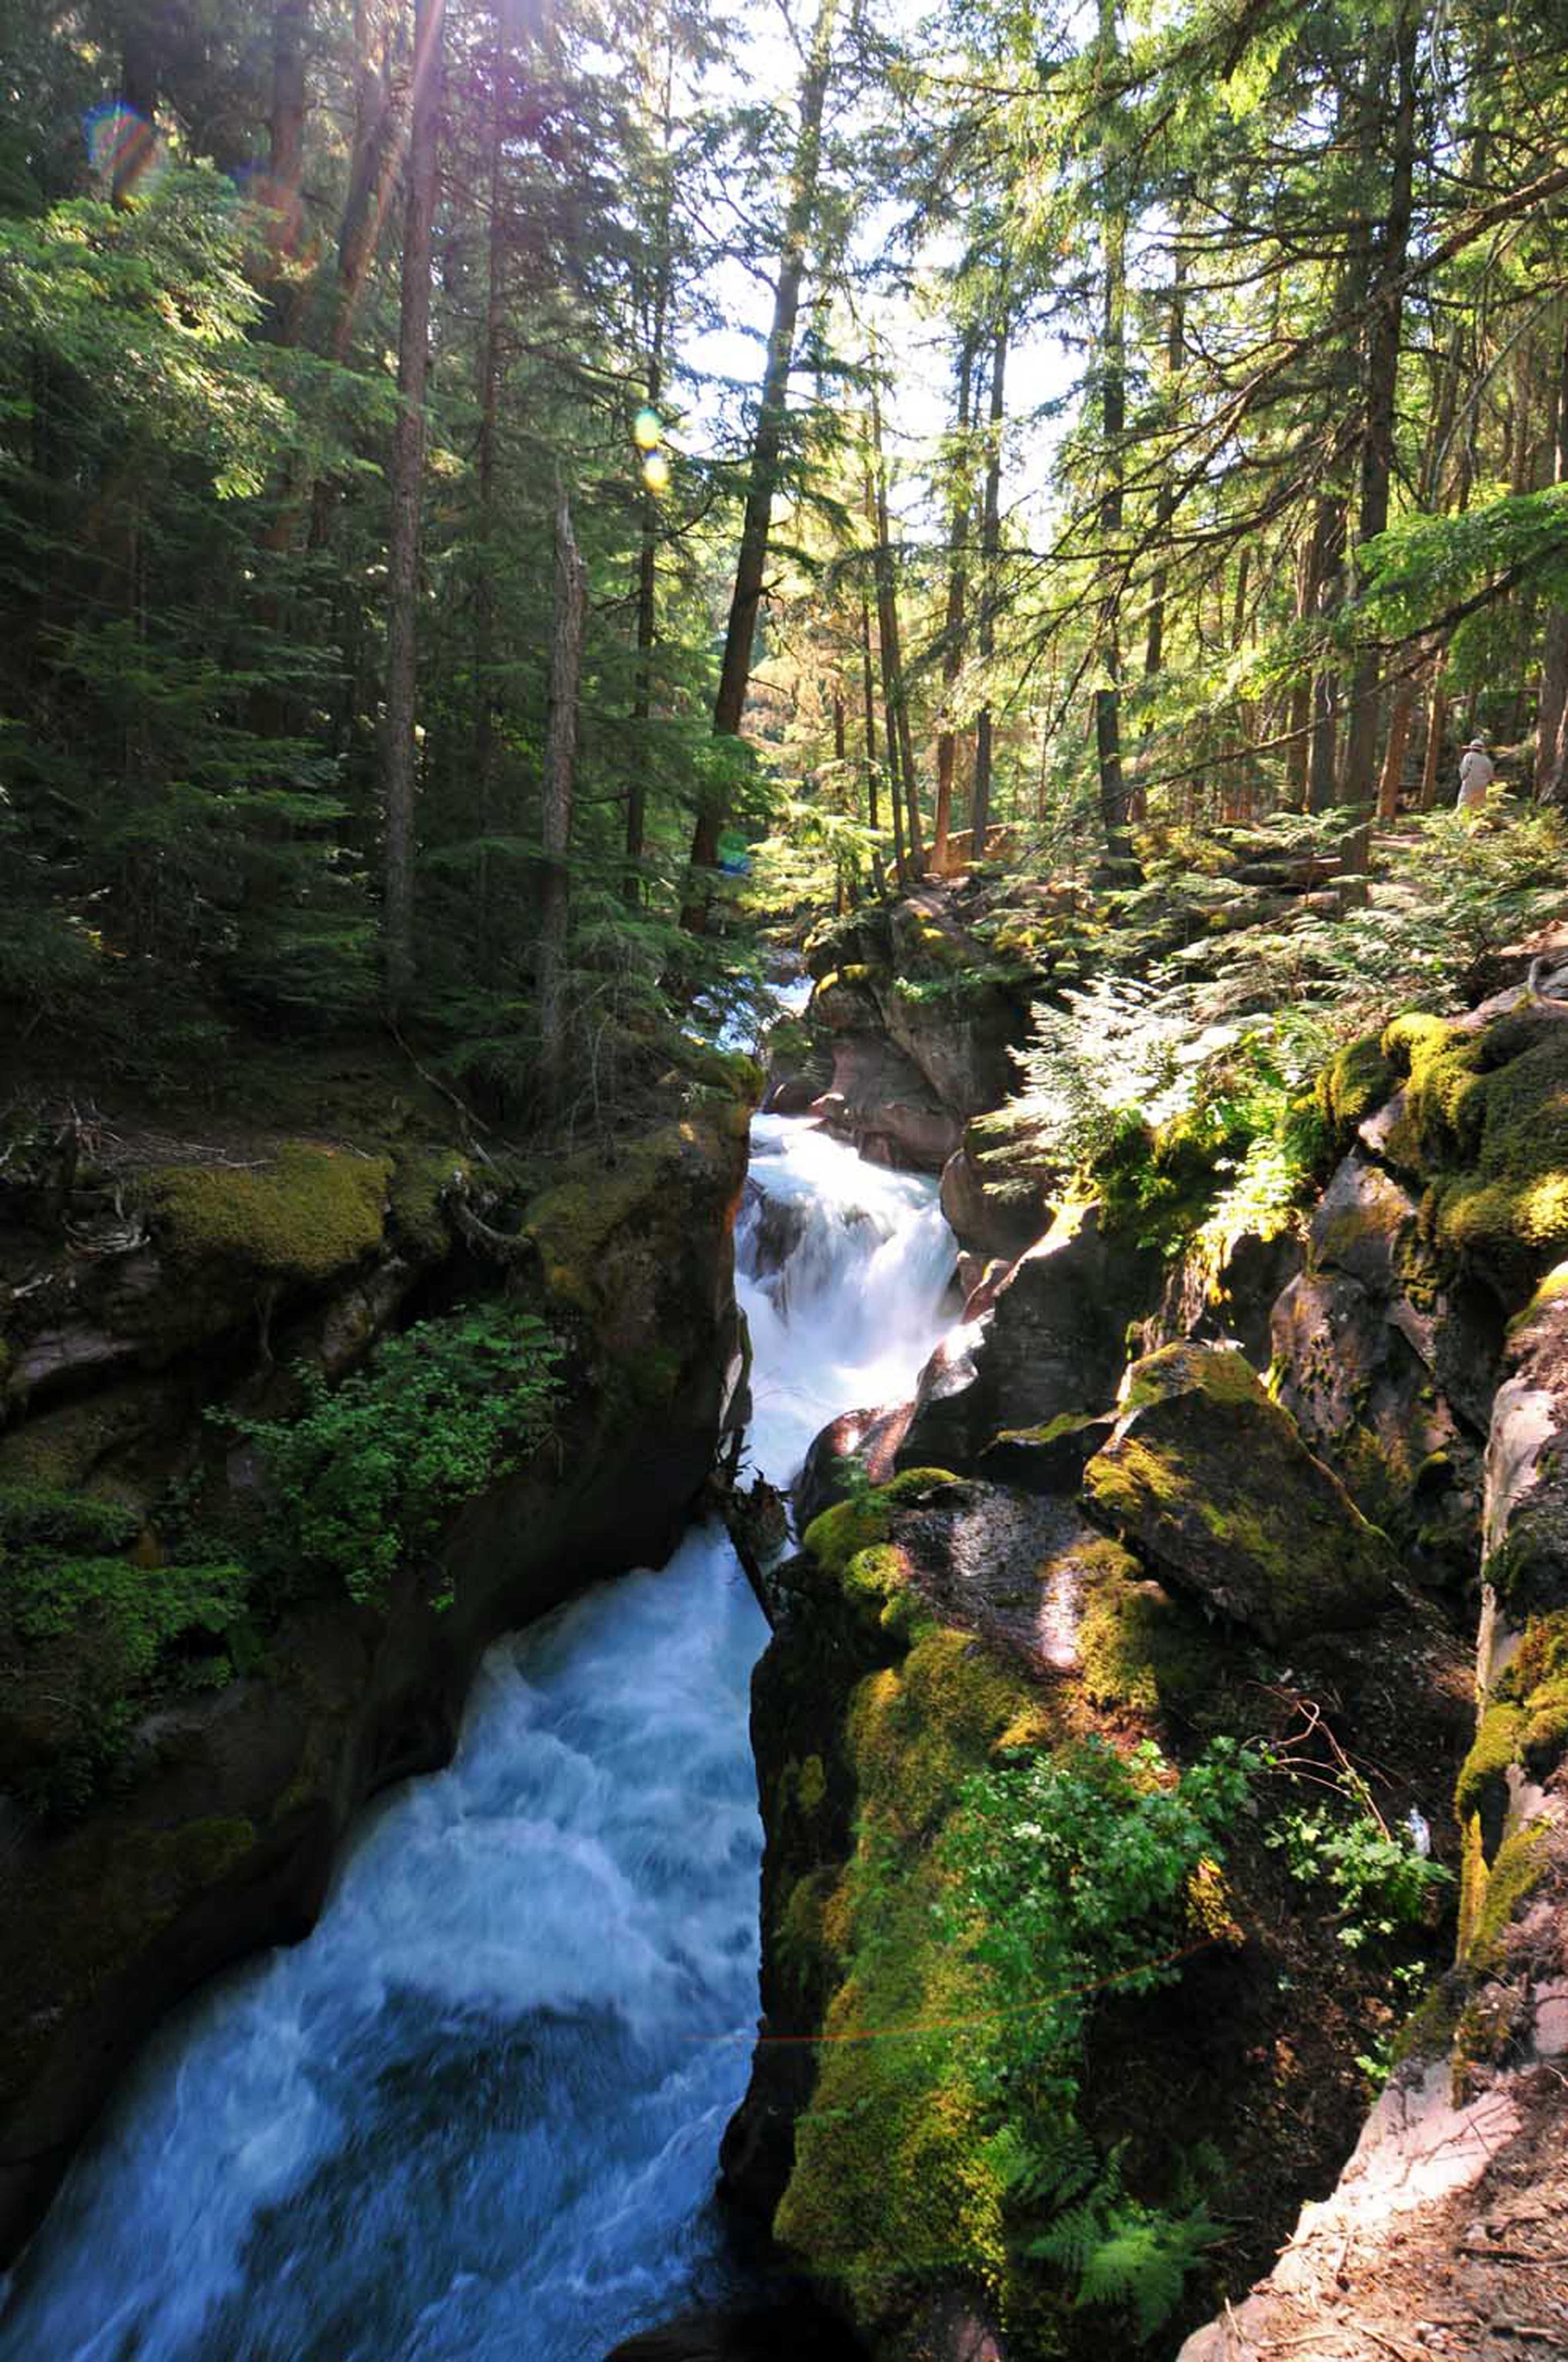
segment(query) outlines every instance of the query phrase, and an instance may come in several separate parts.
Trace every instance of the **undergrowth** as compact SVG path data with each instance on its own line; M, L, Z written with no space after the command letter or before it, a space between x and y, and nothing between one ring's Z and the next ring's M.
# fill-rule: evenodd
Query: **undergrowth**
M317 1373L301 1372L305 1405L298 1419L236 1421L259 1451L270 1495L263 1547L269 1567L286 1584L310 1579L339 1580L356 1602L381 1606L399 1570L428 1554L448 1513L531 1457L551 1434L561 1395L561 1342L543 1320L504 1306L493 1306L418 1324L378 1346L367 1366L330 1389Z

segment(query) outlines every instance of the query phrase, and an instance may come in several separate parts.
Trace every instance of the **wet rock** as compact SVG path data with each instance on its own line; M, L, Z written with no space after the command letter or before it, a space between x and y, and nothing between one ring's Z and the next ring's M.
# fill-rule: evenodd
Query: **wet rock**
M1103 1235L1098 1208L1076 1208L1014 1264L997 1286L993 1303L974 1320L950 1333L922 1373L909 1430L898 1455L900 1466L932 1464L972 1471L987 1445L1002 1430L1043 1427L1062 1415L1098 1409L1113 1401L1124 1363L1124 1336L1128 1319L1147 1308L1159 1274L1156 1257L1124 1239Z
M1163 1579L1197 1595L1207 1606L1272 1642L1365 1624L1387 1602L1396 1568L1385 1539L1361 1516L1338 1479L1307 1450L1293 1421L1268 1396L1241 1353L1232 1350L1187 1344L1171 1347L1133 1366L1124 1407L1109 1443L1088 1463L1084 1496L1091 1513L1116 1533Z
M802 1530L823 1511L848 1497L857 1483L884 1484L894 1474L896 1451L908 1425L909 1405L893 1407L856 1410L840 1415L821 1430L814 1440L794 1487L792 1498L797 1527Z
M805 1074L790 1073L769 1080L762 1101L762 1112L791 1117L806 1116L824 1088L828 1077Z
M900 1168L938 1173L952 1153L961 1134L959 1120L942 1103L917 1068L888 1040L868 1032L835 1035L833 1080L830 1089L814 1103L810 1112L838 1136L850 1140L870 1161Z

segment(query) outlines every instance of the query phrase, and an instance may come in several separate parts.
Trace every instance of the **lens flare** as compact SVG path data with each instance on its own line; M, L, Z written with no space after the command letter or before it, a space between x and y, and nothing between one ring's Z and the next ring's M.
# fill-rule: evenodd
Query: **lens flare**
M632 424L632 439L639 449L647 452L654 451L663 440L663 429L658 414L652 410L645 407L638 412Z
M118 100L103 103L87 115L84 126L88 153L93 172L113 184L117 195L149 194L166 169L167 154L154 126L137 110Z
M671 468L667 458L662 452L652 452L644 461L641 472L643 481L648 490L655 494L662 494L668 489L671 480Z

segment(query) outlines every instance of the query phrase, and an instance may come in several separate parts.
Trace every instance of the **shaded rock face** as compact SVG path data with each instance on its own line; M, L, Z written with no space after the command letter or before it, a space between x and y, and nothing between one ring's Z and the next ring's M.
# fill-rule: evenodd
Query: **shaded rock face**
M439 1561L400 1576L383 1608L358 1606L335 1590L290 1606L269 1632L262 1669L215 1692L175 1695L131 1737L124 1783L72 1821L6 1815L5 1905L0 1922L0 2259L26 2238L117 2076L160 2018L203 1980L258 1946L302 1937L319 1912L337 1849L359 1806L384 1785L448 1760L475 1663L490 1641L601 1577L666 1556L709 1469L740 1341L732 1283L732 1224L745 1168L746 1109L702 1107L608 1169L596 1164L528 1209L531 1302L570 1339L570 1392L553 1450L471 1504L447 1533ZM49 1743L26 1664L0 1663L0 1763L12 1772ZM137 1386L156 1393L109 1419L111 1437L199 1415L209 1374L175 1366ZM59 1457L28 1462L39 1440L64 1451L57 1422L95 1411L90 1398L10 1430L5 1480L65 1481ZM355 1349L366 1313L330 1289L316 1312L301 1316L324 1360Z
M1509 1331L1501 1385L1496 1396L1486 1454L1485 1577L1510 1628L1519 1628L1531 1614L1549 1616L1568 1607L1568 1264L1552 1272Z
M998 1258L1010 1263L1049 1230L1051 1209L1039 1192L1002 1191L992 1183L966 1139L942 1169L940 1194L941 1209L961 1247L985 1263Z
M898 1455L901 1466L937 1465L970 1472L999 1430L1041 1427L1065 1414L1097 1410L1113 1401L1124 1366L1125 1326L1157 1287L1158 1264L1154 1255L1120 1238L1104 1237L1097 1209L1088 1207L1060 1219L1047 1236L1021 1256L999 1285L991 1308L950 1335L923 1372L908 1431Z
M835 1033L833 1075L830 1088L811 1103L808 1111L838 1136L851 1141L869 1162L896 1168L938 1173L953 1153L960 1134L960 1124L914 1064L886 1038L870 1030Z
M1210 1607L1274 1643L1368 1623L1387 1602L1396 1569L1387 1542L1361 1516L1336 1477L1308 1451L1289 1418L1273 1403L1239 1352L1190 1344L1171 1347L1131 1368L1125 1408L1105 1447L1090 1462L1084 1481L1087 1504L1163 1579L1195 1594Z
M1356 1150L1339 1165L1310 1224L1308 1268L1287 1286L1274 1310L1272 1332L1280 1400L1297 1420L1310 1447L1333 1467L1365 1514L1391 1532L1412 1573L1429 1582L1457 1587L1475 1578L1479 1534L1481 1454L1500 1342L1501 1321L1490 1293L1446 1270L1423 1241L1417 1200L1400 1181Z
M1179 1261L1168 1280L1157 1312L1143 1325L1142 1342L1146 1353L1182 1341L1237 1343L1255 1370L1267 1372L1273 1352L1272 1318L1278 1297L1300 1271L1304 1254L1299 1240L1288 1231L1269 1239L1247 1231L1234 1240L1216 1270L1204 1259L1188 1255Z

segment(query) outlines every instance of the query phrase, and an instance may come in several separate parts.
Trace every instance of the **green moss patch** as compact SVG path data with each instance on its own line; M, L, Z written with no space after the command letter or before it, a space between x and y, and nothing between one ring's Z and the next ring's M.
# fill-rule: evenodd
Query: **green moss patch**
M392 1161L295 1143L280 1151L274 1164L258 1171L210 1167L173 1167L151 1174L145 1186L146 1200L168 1253L175 1263L198 1265L220 1263L264 1278L320 1285L372 1253L381 1239Z
M1385 1103L1398 1086L1398 1075L1383 1049L1380 1034L1368 1034L1342 1048L1318 1076L1314 1092L1316 1106L1336 1138L1342 1142L1360 1121Z
M465 1187L472 1171L467 1159L453 1151L422 1151L399 1154L390 1182L390 1209L399 1239L422 1261L435 1263L444 1258L452 1244L452 1232L443 1211L443 1201L448 1192Z
M848 2282L855 2315L865 2324L884 2318L916 2285L958 2277L997 2288L1005 2271L1004 2180L986 2147L988 2101L979 2081L979 2026L991 1999L988 1971L943 1937L940 1920L951 1889L937 1841L967 1779L1009 1749L1039 1744L1049 1736L1045 1706L1025 1679L968 1635L942 1628L919 1634L902 1664L867 1675L853 1692L847 1749L861 1802L856 1852L842 1878L805 1880L791 1892L784 1915L792 1942L831 1962L840 1978L827 2016L814 2100L797 2125L795 2165L775 2220L775 2233L818 2274Z
M1161 1576L1273 1641L1354 1626L1376 1615L1388 1595L1394 1562L1386 1540L1361 1516L1336 1478L1308 1452L1288 1414L1270 1400L1243 1355L1231 1350L1181 1344L1136 1364L1118 1430L1084 1473L1085 1504Z
M1394 1021L1382 1038L1392 1063L1408 1072L1405 1110L1388 1141L1392 1155L1431 1179L1422 1218L1437 1245L1482 1266L1513 1290L1531 1286L1568 1249L1568 1029L1541 1012L1519 1009L1480 1031L1452 1026L1434 1017L1414 1014Z
M825 1576L836 1583L843 1582L852 1559L886 1540L894 1510L924 1497L935 1488L955 1485L960 1481L946 1470L917 1469L906 1471L885 1485L839 1504L821 1513L806 1529L803 1546Z
M1144 1579L1136 1562L1116 1543L1106 1540L1074 1554L1086 1583L1078 1638L1086 1691L1093 1704L1153 1715L1169 1712L1195 1724L1218 1726L1224 1721L1229 1679L1235 1667L1235 1655L1203 1618L1158 1584Z

